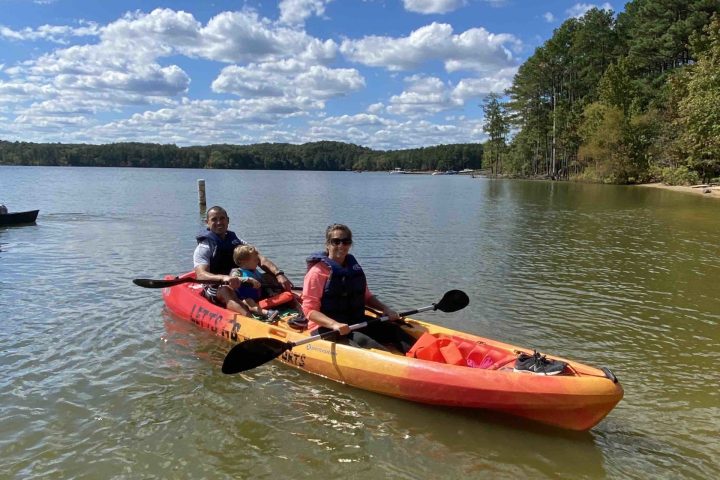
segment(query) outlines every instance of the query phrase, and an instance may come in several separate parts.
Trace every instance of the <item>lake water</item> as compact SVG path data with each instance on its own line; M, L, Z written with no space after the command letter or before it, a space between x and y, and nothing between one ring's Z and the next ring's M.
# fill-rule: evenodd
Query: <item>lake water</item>
M629 187L481 179L464 176L389 175L380 173L225 171L25 167L0 167L0 200L13 211L40 208L37 225L0 229L0 478L403 478L716 478L720 473L720 328L720 202L693 195ZM373 292L400 311L430 304L452 287L467 291L472 303L453 314L425 313L418 318L612 369L625 388L625 398L606 419L588 433L569 433L491 414L462 412L413 404L346 387L275 363L235 376L224 376L219 368L229 345L164 311L160 291L134 287L132 278L155 278L190 270L195 233L202 225L197 199L197 178L206 179L208 203L227 207L233 229L281 266L295 283L301 285L305 255L322 247L324 227L333 222L347 223L354 231L353 252L365 267Z

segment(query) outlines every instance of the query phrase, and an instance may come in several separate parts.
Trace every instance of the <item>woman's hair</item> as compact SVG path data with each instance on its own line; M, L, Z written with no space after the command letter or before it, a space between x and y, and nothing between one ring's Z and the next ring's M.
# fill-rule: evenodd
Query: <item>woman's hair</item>
M349 227L343 224L332 224L327 227L326 232L326 243L329 243L332 236L332 232L336 230L342 231L346 234L347 238L352 239L352 233Z
M259 253L257 249L253 245L249 245L241 245L236 247L233 252L233 259L235 264L239 265L243 261L251 257L251 256Z

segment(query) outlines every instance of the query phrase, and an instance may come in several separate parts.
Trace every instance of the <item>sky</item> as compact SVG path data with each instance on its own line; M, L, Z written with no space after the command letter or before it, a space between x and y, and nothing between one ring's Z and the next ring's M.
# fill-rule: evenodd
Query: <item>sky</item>
M619 1L591 3L560 0L365 0L195 1L0 0L0 140L13 141L103 144L126 141L187 145L275 143L302 143L326 140L345 142L385 150L485 141L482 103L490 92L502 93L510 85L519 66L568 18L580 16L590 8L622 10Z

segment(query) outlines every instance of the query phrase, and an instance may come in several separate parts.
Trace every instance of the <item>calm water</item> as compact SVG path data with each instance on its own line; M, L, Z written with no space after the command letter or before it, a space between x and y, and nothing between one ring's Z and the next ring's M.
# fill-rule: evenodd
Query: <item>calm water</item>
M41 208L37 225L0 230L0 478L241 478L328 477L361 478L716 478L720 473L720 393L720 202L698 196L640 188L474 179L468 177L338 173L0 167L0 200L14 210ZM229 210L232 228L279 264L300 285L306 254L322 246L324 227L333 222L349 223L355 234L354 252L364 265L375 293L399 310L428 305L450 288L465 289L472 301L467 309L453 314L427 313L420 318L613 369L625 388L626 397L602 423L586 434L567 433L494 415L452 411L403 402L346 387L274 363L232 378L219 372L227 344L165 313L159 290L140 289L130 279L189 271L195 231L201 226L196 189L196 179L206 178L209 204L221 204Z

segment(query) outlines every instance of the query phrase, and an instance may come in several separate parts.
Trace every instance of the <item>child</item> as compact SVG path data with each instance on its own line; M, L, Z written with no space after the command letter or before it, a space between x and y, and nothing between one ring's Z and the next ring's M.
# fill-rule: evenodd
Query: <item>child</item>
M261 299L262 275L257 269L260 263L259 252L253 245L238 245L233 252L233 260L238 267L231 270L230 275L243 278L241 287L235 290L236 295L248 309L251 312L260 317L265 321L272 322L278 314L278 310L264 310L256 303Z

